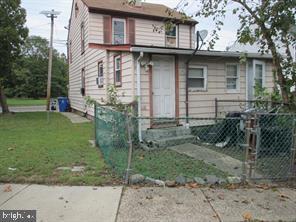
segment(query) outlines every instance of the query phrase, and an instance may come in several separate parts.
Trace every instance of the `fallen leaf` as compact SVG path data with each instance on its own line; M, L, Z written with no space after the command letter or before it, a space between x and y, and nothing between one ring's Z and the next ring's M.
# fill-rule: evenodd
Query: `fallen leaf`
M267 190L271 188L269 185L265 184L259 184L261 185L256 185L256 188L263 189L263 190Z
M185 187L191 189L198 188L199 187L197 183L188 183L190 184L186 184Z
M4 192L12 192L12 189L11 185L8 185L4 187Z
M251 203L249 201L245 199L246 200L241 201L241 203L247 204Z
M154 198L150 195L145 197L147 198L145 199L151 200Z
M224 195L223 194L219 194L218 197L220 200L224 200Z
M252 214L248 212L244 213L243 216L244 220L248 221L252 220Z
M281 193L279 196L280 198L285 199L291 199L286 195Z

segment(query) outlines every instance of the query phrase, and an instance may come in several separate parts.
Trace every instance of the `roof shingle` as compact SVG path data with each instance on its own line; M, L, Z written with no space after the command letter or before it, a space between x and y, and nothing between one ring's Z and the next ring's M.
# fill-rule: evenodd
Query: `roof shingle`
M132 6L125 3L127 1L125 0L82 0L90 10L99 11L105 11L120 12L129 13L135 15L147 17L151 17L167 19L169 18L178 20L182 20L183 17L181 13L174 11L172 15L170 16L168 12L168 10L173 10L168 7L164 5L160 4L156 4L148 3L143 2L141 7ZM196 23L196 21L192 19L186 19L186 22L192 23Z

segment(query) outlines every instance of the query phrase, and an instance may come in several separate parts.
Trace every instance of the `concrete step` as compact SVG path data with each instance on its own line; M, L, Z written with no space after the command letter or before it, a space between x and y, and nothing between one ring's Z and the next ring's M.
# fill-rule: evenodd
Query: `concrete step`
M191 130L189 127L188 129L184 127L171 127L171 128L153 129L147 130L144 134L143 136L145 140L149 141L152 140L159 140L168 138L173 137L187 136L191 135Z
M184 135L182 136L170 137L162 139L154 140L150 142L152 146L152 147L157 148L168 148L172 146L180 145L188 143L194 143L196 139L196 137L191 135Z
M177 121L175 120L156 120L154 121L153 122L153 129L159 129L172 127L176 127L177 125Z

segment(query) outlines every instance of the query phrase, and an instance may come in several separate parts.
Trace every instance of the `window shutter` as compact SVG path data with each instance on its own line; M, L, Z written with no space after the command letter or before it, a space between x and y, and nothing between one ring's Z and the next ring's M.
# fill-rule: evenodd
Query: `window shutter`
M112 31L111 16L105 16L103 17L104 33L104 44L110 44L113 42L111 41Z
M135 20L133 19L128 19L128 43L133 45L134 43L135 45Z

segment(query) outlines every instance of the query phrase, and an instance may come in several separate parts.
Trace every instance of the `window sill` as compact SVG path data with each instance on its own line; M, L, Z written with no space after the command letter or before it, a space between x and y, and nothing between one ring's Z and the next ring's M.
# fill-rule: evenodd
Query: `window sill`
M191 92L206 92L209 90L205 89L193 88L189 88L188 91Z
M229 94L240 94L241 93L240 90L227 90L226 93Z
M122 83L115 83L115 87L118 88L122 87Z

